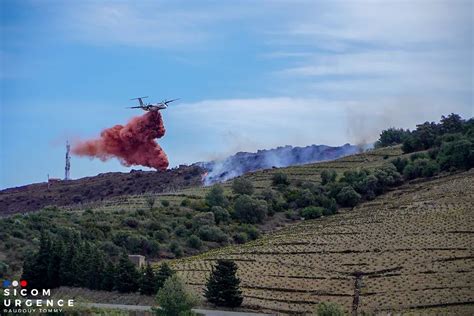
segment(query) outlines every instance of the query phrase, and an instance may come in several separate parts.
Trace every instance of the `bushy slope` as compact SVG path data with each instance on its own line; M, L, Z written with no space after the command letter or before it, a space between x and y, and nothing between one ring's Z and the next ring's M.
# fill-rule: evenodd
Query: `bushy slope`
M256 241L245 245L228 247L175 262L173 267L199 292L215 260L220 258L233 259L238 264L244 295L244 305L279 312L312 312L317 302L332 301L342 304L349 312L355 310L367 312L393 311L413 309L423 309L424 313L472 314L474 310L474 278L472 248L474 243L473 230L474 174L473 170L430 180L407 184L371 201L329 217L306 221L267 235Z

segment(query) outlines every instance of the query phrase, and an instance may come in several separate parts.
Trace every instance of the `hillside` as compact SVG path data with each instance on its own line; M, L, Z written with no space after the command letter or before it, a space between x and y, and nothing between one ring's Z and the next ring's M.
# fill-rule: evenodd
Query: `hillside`
M219 258L233 259L239 266L245 306L276 312L311 312L317 303L323 301L334 301L340 303L349 311L368 312L419 310L429 314L474 314L473 224L474 174L473 170L418 183L410 183L351 210L347 209L339 214L317 220L308 220L267 235L261 239L241 246L232 246L194 257L175 262L174 267L196 291L200 291L215 260ZM252 175L256 179L261 179L263 173Z
M8 267L5 273L9 275L18 275L24 258L39 246L40 233L42 229L56 234L69 230L80 232L83 237L93 242L110 257L116 256L120 251L145 255L150 261L194 255L205 251L237 242L243 242L257 238L261 233L284 227L300 219L297 210L276 213L261 224L247 224L236 221L215 223L208 225L197 223L197 219L208 211L205 206L205 196L212 188L198 185L166 193L142 194L143 190L140 186L128 184L132 180L116 182L136 190L141 194L119 195L87 202L50 207L37 212L14 214L0 220L0 268L4 262ZM253 181L257 196L266 185L270 185L272 175L279 172L286 172L292 182L307 181L320 182L320 171L331 167L341 172L359 167L374 168L386 164L389 158L401 156L400 147L389 147L342 158L332 161L285 168L270 169L247 174L244 178ZM92 191L99 196L107 182L107 176L129 178L134 179L136 172L128 174L100 175L90 179L102 186ZM26 199L35 199L35 195L28 196L28 192L42 192L20 188L3 191L4 197L16 201L16 196ZM78 193L87 189L88 178L60 184L65 186L72 185ZM146 177L153 177L158 181L161 173L143 172L134 181L143 184ZM202 243L198 246L189 246L189 238L194 235L198 235ZM222 184L226 195L231 198L231 182ZM60 197L64 187L52 187ZM199 173L191 180L196 182L201 179ZM66 197L76 196L64 194L63 201L67 203ZM177 170L164 173L172 175ZM89 188L93 181L88 181ZM208 229L201 229L202 224ZM150 198L153 203L150 208ZM182 177L187 177L185 172ZM155 188L160 188L158 183Z
M172 192L154 194L154 204L149 205L150 195L121 195L86 205L76 204L23 215L17 214L0 220L0 260L8 265L7 274L18 274L24 257L38 247L41 227L46 228L53 234L76 231L111 258L123 251L143 254L157 265L166 258L199 294L216 258L234 259L240 268L245 308L285 313L294 312L311 312L320 301L334 301L340 303L348 310L364 312L423 309L423 312L466 314L472 313L474 301L473 295L472 232L473 171L453 173L443 172L435 177L419 178L391 188L386 193L352 208L340 208L339 213L314 220L300 221L303 207L289 203L292 192L302 193L308 187L320 188L322 170L336 170L339 181L346 176L345 171L372 170L376 172L385 167L395 158L414 156L402 153L400 146L377 149L331 161L291 167L269 169L246 174L241 179L249 180L255 188L254 199L261 199L263 193L270 187L279 190L272 182L276 174L285 174L291 184L285 188L287 203L285 208L268 215L264 222L252 224L243 223L234 218L229 222L208 221L210 207L205 202L213 187L194 186ZM224 193L231 203L239 199L232 187L234 180L223 183ZM196 237L202 243L197 247L189 242ZM270 232L256 240L259 232Z
M88 203L106 200L117 196L150 193L156 193L176 190L191 186L201 185L203 170L197 166L179 166L181 167L162 171L139 171L133 170L129 173L112 172L100 174L93 177L87 177L75 180L53 182L49 185L45 182L7 189L0 191L0 216L20 212L24 213L38 210L47 206L55 206L76 205L80 207Z
M255 153L247 152L239 152L222 160L196 163L201 167L208 171L204 179L206 185L225 181L242 175L251 172L259 170L292 166L307 164L322 161L332 160L361 152L361 148L350 144L335 147L323 145L313 145L302 147L285 146L266 150L259 150Z

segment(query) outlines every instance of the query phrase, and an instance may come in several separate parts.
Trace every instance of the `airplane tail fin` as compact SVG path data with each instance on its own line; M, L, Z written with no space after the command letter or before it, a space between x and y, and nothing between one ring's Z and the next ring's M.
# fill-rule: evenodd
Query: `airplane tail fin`
M147 96L142 96L144 97L140 97L129 99L132 100L138 100L140 105L143 106L144 104L142 100L142 99L147 98L149 97Z

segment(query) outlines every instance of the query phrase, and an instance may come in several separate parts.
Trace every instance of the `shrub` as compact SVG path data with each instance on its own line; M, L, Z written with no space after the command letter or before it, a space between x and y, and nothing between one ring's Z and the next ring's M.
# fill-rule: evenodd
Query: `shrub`
M234 212L235 216L240 222L253 224L258 223L262 223L267 214L267 205L265 201L261 200L256 200L247 195L241 195L235 200L234 207Z
M296 220L299 219L298 213L296 211L292 210L287 210L285 213L285 217L288 219L292 220Z
M246 233L246 234L250 240L254 240L258 238L260 235L260 233L256 227L252 225L245 224L241 226L241 231Z
M309 206L314 204L314 197L310 190L308 189L303 189L305 190L301 191L295 201L297 206L300 207L304 207Z
M289 177L285 174L280 172L279 173L275 173L272 177L272 183L274 186L278 186L283 185L281 186L286 186L290 184L288 178Z
M188 232L187 228L183 225L180 225L175 228L175 234L180 237L186 236Z
M247 234L244 232L240 232L235 234L234 234L233 238L236 243L238 244L242 244L246 242L247 242L248 238Z
M207 203L210 207L217 206L226 207L228 204L228 200L225 196L224 193L224 189L219 185L214 185L211 189L206 195L205 199Z
M319 194L315 196L314 202L316 206L320 206L334 214L335 213L337 212L337 204L335 199L327 196L323 194Z
M337 174L335 170L323 170L321 173L321 181L322 185L326 185L327 184L335 181L337 176Z
M300 215L306 219L313 219L318 218L322 216L324 212L324 208L320 207L310 206L302 209Z
M183 254L183 250L181 246L177 241L172 241L169 247L169 248L172 253L177 257L181 257Z
M412 162L418 159L425 159L429 158L428 154L423 152L416 152L418 153L414 153L409 157Z
M316 311L316 316L342 316L346 315L346 314L341 306L336 303L330 302L323 302L318 304Z
M167 207L171 204L170 203L168 200L161 200L161 202L162 206Z
M157 304L160 306L160 309L154 309L155 315L169 316L192 315L191 310L197 303L197 299L187 288L184 282L176 275L171 275L164 283L163 287L158 291L156 299Z
M344 206L353 207L358 204L361 198L361 195L356 192L352 186L346 186L341 189L341 190L337 196L337 201L340 205Z
M230 217L230 215L228 211L222 207L219 206L215 206L211 208L211 211L214 215L214 217L216 224L225 223L229 221Z
M205 201L201 199L193 201L190 204L191 208L197 211L201 212L205 212L209 210L209 208Z
M405 167L408 163L408 160L405 158L398 157L394 159L391 162L396 168L399 173L403 173L403 171Z
M123 225L132 228L137 228L139 225L139 221L134 218L130 217L127 218L123 220Z
M152 210L154 205L156 201L156 200L155 196L151 195L147 195L145 198L146 203L151 211L151 208Z
M154 232L153 236L157 239L162 242L167 240L169 239L169 235L168 231L164 229L160 229L160 230Z
M0 278L4 278L6 274L8 271L9 266L6 263L2 261L0 261Z
M184 207L187 207L191 205L191 201L187 198L183 199L180 204L180 205Z
M431 177L439 172L439 165L434 161L427 158L422 158L414 161L406 166L403 173L406 179L414 179L420 177Z
M187 242L188 246L195 249L200 249L202 247L202 243L201 239L197 236L196 235L192 235L188 238Z
M222 242L226 242L227 240L227 236L222 230L217 227L201 226L198 231L198 235L201 239L205 241Z
M438 154L437 160L442 170L450 170L451 168L464 169L468 169L474 166L474 142L467 139L463 139L451 142L443 143Z
M193 227L197 228L201 226L210 226L215 224L215 216L213 212L204 212L206 213L201 213L197 214L194 216L192 221L193 223Z
M232 185L232 189L234 193L234 194L241 195L245 194L248 195L252 195L254 192L254 187L252 182L246 179L242 178L238 178L233 181Z

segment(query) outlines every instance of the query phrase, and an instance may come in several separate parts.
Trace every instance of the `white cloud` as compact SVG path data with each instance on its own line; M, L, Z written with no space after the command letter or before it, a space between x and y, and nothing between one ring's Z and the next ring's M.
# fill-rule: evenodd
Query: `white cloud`
M414 128L416 124L426 120L439 120L440 116L452 112L459 113L465 117L469 115L471 110L463 104L446 103L445 100L405 97L366 100L362 101L330 101L313 98L300 98L283 97L275 98L205 100L200 102L177 105L164 114L167 134L160 142L168 153L173 165L181 163L188 163L199 160L207 160L228 155L240 151L251 151L285 145L303 146L313 144L341 145L347 142L355 143L372 142L376 140L381 130L391 126L407 128ZM179 135L182 147L171 146Z
M133 3L104 1L106 2L88 2L84 4L67 7L65 13L61 18L65 26L67 34L73 38L101 45L115 44L128 46L170 48L187 46L203 42L207 39L210 33L206 30L209 23L217 19L203 10L189 10L178 8L171 8L163 2L139 2Z

